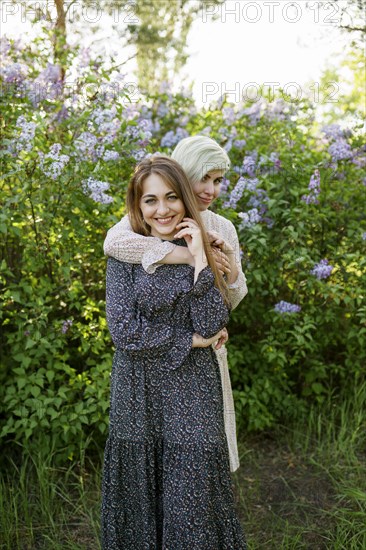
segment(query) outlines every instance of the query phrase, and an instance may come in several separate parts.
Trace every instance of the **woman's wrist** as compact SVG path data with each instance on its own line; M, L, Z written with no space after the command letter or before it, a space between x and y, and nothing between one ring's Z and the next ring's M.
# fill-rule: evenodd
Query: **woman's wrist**
M204 251L201 251L201 252L193 256L194 262L194 266L197 267L205 267L209 264L208 263L207 257Z
M231 270L226 279L228 284L233 284L237 279L239 272L237 267L236 264L233 266L231 266Z
M194 258L189 251L187 247L176 245L174 250L161 259L159 263L164 264L187 264L193 267L195 266Z

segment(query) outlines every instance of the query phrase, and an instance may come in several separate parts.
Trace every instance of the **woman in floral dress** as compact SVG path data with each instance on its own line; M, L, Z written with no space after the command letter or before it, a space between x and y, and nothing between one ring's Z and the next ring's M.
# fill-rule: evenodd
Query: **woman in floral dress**
M231 271L227 275L229 298L232 308L236 307L247 293L246 279L241 266L239 242L235 228L229 220L211 211L209 207L219 194L221 182L225 172L230 168L230 161L225 151L211 138L199 135L186 138L180 141L173 152L172 157L182 166L192 185L200 215L210 241L226 253L228 261L227 268ZM171 241L163 241L150 235L146 236L133 232L128 214L122 220L109 230L104 245L104 254L125 262L142 265L147 273L154 273L156 269L165 264L189 264L192 260L189 250L182 246L175 246ZM236 431L235 411L227 360L227 352L224 345L219 345L215 351L220 368L223 393L225 430L229 449L230 469L233 473L239 466Z
M131 225L135 232L188 248L193 259L190 265L165 265L149 275L141 265L108 258L106 300L108 326L116 349L111 380L110 431L105 450L102 495L102 545L104 550L240 550L246 549L244 536L236 513L231 483L228 448L225 434L220 369L211 345L221 339L230 308L224 281L217 268L210 247L202 239L205 232L189 182L179 164L165 156L149 158L139 164L129 185L127 200Z

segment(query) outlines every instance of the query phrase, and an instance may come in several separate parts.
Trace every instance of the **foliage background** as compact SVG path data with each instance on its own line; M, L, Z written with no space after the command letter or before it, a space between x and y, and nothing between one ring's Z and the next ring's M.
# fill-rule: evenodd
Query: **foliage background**
M259 101L232 105L223 99L197 111L188 90L174 95L165 82L156 93L131 101L127 84L119 72L103 69L102 59L88 59L65 48L62 67L49 61L54 53L53 35L47 30L32 43L25 46L16 41L2 40L1 103L1 128L4 144L1 150L1 320L0 437L4 445L23 444L56 451L61 461L76 456L81 446L103 449L108 420L109 380L113 351L105 319L104 287L105 267L102 246L107 229L124 214L124 192L134 164L145 155L157 151L170 152L183 136L207 133L227 150L233 165L215 210L234 222L238 230L249 294L233 313L230 325L229 357L239 430L258 431L304 414L313 403L337 399L342 392L350 392L364 382L366 317L364 295L366 286L365 149L362 132L362 95L356 87L349 97L352 107L352 121L347 127L319 125L311 99L298 101L280 91L275 98L263 95ZM355 52L347 63L360 64L360 55ZM325 113L325 122L334 123L334 111ZM67 85L67 71L77 76Z

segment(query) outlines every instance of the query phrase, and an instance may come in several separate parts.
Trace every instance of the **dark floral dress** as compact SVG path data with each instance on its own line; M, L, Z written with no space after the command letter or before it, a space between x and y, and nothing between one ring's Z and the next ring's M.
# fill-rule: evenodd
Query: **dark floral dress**
M245 540L235 509L230 473L227 442L224 427L222 392L219 367L213 348L192 348L192 336L195 332L207 338L217 333L228 322L228 310L214 284L213 274L209 267L203 269L194 285L194 268L187 265L163 265L153 274L147 274L141 265L126 264L109 257L107 268L107 322L116 349L111 378L110 429L105 451L102 491L102 545L104 550L241 550L246 548Z

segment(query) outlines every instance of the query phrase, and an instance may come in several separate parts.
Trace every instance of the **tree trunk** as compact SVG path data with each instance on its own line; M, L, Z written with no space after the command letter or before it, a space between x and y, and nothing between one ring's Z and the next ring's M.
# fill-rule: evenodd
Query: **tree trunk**
M57 13L57 18L54 29L54 62L60 66L61 70L61 79L64 83L64 79L66 70L66 64L67 54L66 49L67 43L66 20L66 14L65 9L64 0L55 0L55 2Z

